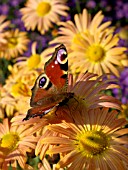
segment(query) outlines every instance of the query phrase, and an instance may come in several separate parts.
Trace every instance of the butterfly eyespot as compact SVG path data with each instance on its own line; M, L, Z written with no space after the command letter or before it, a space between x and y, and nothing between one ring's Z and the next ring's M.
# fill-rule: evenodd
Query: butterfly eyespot
M48 90L52 85L52 84L47 76L43 75L39 80L39 88L42 88Z
M45 86L47 80L46 77L42 77L39 81L39 87L42 88Z
M65 64L67 61L67 53L65 49L60 49L57 54L57 61L61 64Z

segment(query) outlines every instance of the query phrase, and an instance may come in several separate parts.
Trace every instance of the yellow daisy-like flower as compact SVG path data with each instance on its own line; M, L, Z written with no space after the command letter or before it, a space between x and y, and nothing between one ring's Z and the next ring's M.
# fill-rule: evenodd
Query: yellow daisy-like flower
M70 8L66 6L66 0L28 0L25 6L25 7L20 10L23 16L22 17L23 22L24 20L25 27L29 30L35 30L37 26L38 32L39 30L41 34L43 34L50 29L53 25L52 23L57 23L59 20L60 22L59 15L66 16L68 15L66 11L67 10Z
M16 168L17 162L17 160L19 164L23 169L25 168L25 164L27 160L27 152L31 152L32 149L35 149L36 143L38 139L38 138L33 136L33 129L28 126L21 125L19 126L12 126L8 120L9 119L5 119L4 118L3 123L4 124L0 123L0 169L3 170L8 170L10 163L13 168Z
M72 45L76 42L79 41L79 37L80 39L82 35L80 34L84 33L88 33L88 31L91 35L100 36L105 33L104 32L104 30L108 34L112 33L115 30L112 28L108 29L108 26L110 26L111 22L109 21L102 23L104 16L100 10L97 14L96 14L92 20L91 21L91 16L85 8L82 13L83 14L75 14L74 19L75 24L71 21L70 20L65 22L60 22L59 25L63 27L61 27L59 28L59 32L58 32L60 36L50 42L50 44L55 43L58 41L59 41L58 43L61 43L64 42L64 44L67 44L67 48L71 50L75 50L74 49ZM98 35L94 35L97 33L98 33ZM68 39L68 41L65 40Z
M46 128L51 131L53 135L47 137L47 136L42 139L42 144L51 145L54 145L47 150L47 154L53 154L58 153L62 154L60 160L56 166L56 170L63 168L68 166L69 169L74 169L85 170L83 169L91 170L95 170L97 169L102 170L106 170L110 169L115 170L126 170L126 166L128 163L127 154L128 156L128 150L125 145L128 140L127 136L124 136L128 133L128 129L123 128L128 123L123 119L116 119L117 113L118 112L114 111L109 112L107 108L102 108L104 109L99 109L91 110L87 113L84 109L82 112L76 112L72 113L71 117L70 122L63 121L63 124L50 125ZM58 134L58 136L54 134Z
M126 66L127 62L125 59L127 59L125 55L123 55L126 48L122 47L118 47L118 43L119 39L117 35L115 34L114 36L114 29L110 27L111 28L107 27L110 26L111 22L106 22L102 23L104 17L101 12L101 11L97 13L91 21L91 17L88 13L86 9L84 9L82 14L76 14L74 17L75 24L71 21L63 22L60 23L61 26L58 32L59 36L49 43L53 46L53 44L64 43L68 50L69 55L68 53L69 64L70 68L73 73L77 73L81 72L83 73L87 70L90 72L100 75L111 72L117 76L119 76L118 69L118 67ZM53 47L49 48L45 50L44 55L46 56L53 52Z
M118 39L117 35L114 35L114 36L111 34L107 35L105 34L100 37L102 38L97 39L90 34L88 33L87 35L83 34L82 38L78 39L80 40L74 44L74 50L71 54L70 60L71 64L75 61L77 63L73 65L75 66L71 66L71 69L76 70L76 72L80 72L81 71L83 72L87 70L89 71L97 74L100 75L107 73L112 73L116 75L117 76L119 76L119 67L123 67L122 62L123 61L125 61L125 57L127 56L123 55L126 48L124 47L118 47L117 45ZM81 60L79 60L77 56L81 56ZM121 59L120 57L121 55Z
M0 54L1 57L4 57L8 59L17 57L19 54L23 54L23 52L27 50L27 47L29 40L27 36L27 32L22 32L18 29L14 29L16 30L11 30L6 33L5 34L6 43L2 50Z
M35 70L26 70L19 68L17 64L14 64L12 68L12 66L9 67L9 69L11 73L7 80L6 79L6 84L2 87L1 88L1 93L0 102L2 106L0 107L4 108L6 113L8 117L12 117L18 110L18 113L23 114L25 114L29 108L30 106L29 102L30 104L31 89L34 84L35 81L39 74L39 72Z
M45 63L48 59L49 58L44 58L42 55L43 51L41 54L38 54L36 51L37 42L33 42L31 48L31 56L27 57L23 56L24 57L19 57L15 60L19 61L21 61L17 63L18 66L24 70L28 69L29 70L37 69L37 68L41 69L43 68Z
M10 22L11 21L4 21L6 20L6 16L5 15L1 15L0 18L0 45L2 43L6 43L5 34L4 35L5 30L4 29L9 26Z

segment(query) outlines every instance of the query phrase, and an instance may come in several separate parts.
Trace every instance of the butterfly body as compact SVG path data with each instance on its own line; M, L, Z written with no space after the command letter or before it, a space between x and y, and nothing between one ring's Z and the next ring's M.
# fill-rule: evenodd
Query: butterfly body
M58 106L64 104L67 100L75 94L67 92L68 76L68 64L67 51L64 45L63 44L56 48L54 53L49 61L45 63L44 69L44 73L43 73L37 77L39 78L36 79L34 87L32 89L32 96L30 101L30 105L32 108L28 110L28 112L26 118L23 119L26 120L27 120L31 118L32 117L40 116L41 117L47 113L56 106Z

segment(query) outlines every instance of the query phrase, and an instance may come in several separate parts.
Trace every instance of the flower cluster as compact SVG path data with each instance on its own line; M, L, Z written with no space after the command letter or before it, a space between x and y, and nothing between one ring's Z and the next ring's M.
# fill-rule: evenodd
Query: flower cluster
M2 0L0 4L0 170L15 170L19 169L28 170L101 170L126 170L128 167L128 135L127 123L128 117L128 22L127 8L128 2L124 1L111 2L107 0L99 0L98 2L94 0L81 1L77 0L10 0ZM61 56L64 50L62 49L58 57L56 51L60 45L66 47L67 57L65 60L65 53ZM45 75L44 79L39 79L41 75ZM52 69L47 71L47 69L50 64ZM68 74L67 71L67 63L68 65ZM49 81L44 84L47 79Z

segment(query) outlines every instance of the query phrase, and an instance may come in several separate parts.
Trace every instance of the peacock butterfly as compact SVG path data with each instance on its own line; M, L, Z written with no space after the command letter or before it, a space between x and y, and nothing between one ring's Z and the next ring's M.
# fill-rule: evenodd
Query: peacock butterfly
M30 101L30 105L32 108L28 110L26 117L22 120L28 120L32 117L40 116L41 117L48 113L51 109L52 110L55 106L64 105L62 104L69 100L68 99L74 95L73 93L69 92L67 92L68 78L68 63L67 52L66 48L62 43L60 46L55 49L55 51L52 56L45 64L44 69L44 73L43 73L37 77L39 78L36 79L34 87L32 89L32 96Z

